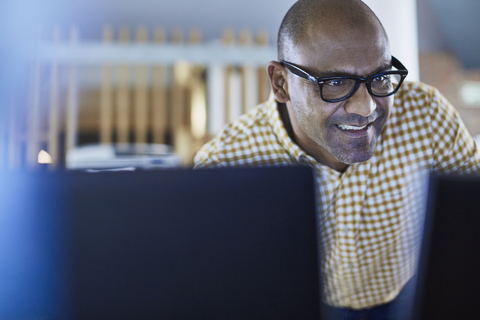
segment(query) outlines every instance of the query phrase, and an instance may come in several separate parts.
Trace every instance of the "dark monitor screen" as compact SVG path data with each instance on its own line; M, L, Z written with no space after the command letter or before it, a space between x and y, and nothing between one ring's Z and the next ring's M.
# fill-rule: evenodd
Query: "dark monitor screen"
M5 174L1 182L0 207L2 216L0 253L1 265L0 279L5 285L0 286L0 318L138 319L319 319L320 306L314 179L311 169L299 167L278 168L155 171L128 173L68 173L25 175Z
M416 319L428 320L459 319L478 319L478 306L480 299L480 189L480 177L458 176L431 176L430 178L424 234L420 260L418 288L418 297L416 301L415 313Z

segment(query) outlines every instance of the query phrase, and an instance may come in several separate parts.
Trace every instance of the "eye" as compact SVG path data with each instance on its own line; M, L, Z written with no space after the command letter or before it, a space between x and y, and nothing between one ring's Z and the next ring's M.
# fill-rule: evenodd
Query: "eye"
M334 80L330 80L325 82L325 86L326 85L334 87L337 87L346 85L347 80L346 82L344 79L336 79Z
M390 82L390 76L388 75L382 75L380 76L379 76L373 79L374 83L375 82L381 83Z

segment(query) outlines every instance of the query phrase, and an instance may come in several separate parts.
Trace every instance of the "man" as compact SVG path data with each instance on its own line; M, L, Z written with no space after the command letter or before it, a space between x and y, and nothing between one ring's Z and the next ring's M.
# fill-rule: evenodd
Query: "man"
M480 153L454 109L435 89L420 83L402 82L407 72L404 66L391 55L388 38L381 22L361 0L298 0L287 13L280 27L278 38L278 61L270 62L267 69L273 94L269 100L225 127L219 135L201 149L194 159L196 167L263 166L298 164L309 165L317 172L321 207L319 223L323 238L322 267L325 285L325 299L334 314L350 319L381 319L393 315L392 302L403 299L402 289L415 273L418 244L415 240L418 224L413 213L419 200L412 193L414 186L412 175L418 168L427 167L437 172L480 172Z

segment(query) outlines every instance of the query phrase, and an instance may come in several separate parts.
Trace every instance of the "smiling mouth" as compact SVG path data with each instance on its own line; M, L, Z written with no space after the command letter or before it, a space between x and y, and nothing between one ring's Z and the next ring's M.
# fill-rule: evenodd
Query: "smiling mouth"
M341 129L346 131L349 130L357 130L355 131L361 130L365 128L370 125L370 123L364 126L356 126L346 125L342 125L338 124L337 127Z

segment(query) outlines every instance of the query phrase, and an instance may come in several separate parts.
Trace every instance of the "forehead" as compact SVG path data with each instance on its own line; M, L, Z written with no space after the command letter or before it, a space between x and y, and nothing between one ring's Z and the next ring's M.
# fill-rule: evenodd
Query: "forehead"
M365 76L369 75L380 67L390 63L391 57L388 39L382 29L373 27L369 28L357 28L345 29L339 28L322 32L312 27L305 34L291 50L290 61L304 67L313 74L319 75L329 71L335 71L340 73L353 74L360 76Z

